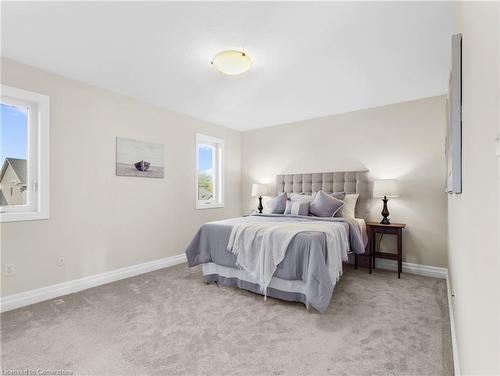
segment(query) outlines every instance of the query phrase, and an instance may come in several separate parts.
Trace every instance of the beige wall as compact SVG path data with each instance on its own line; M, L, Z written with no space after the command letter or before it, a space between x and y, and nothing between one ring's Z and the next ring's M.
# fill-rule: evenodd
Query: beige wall
M455 295L453 303L461 372L466 375L500 375L500 299L499 194L499 173L498 158L495 154L497 145L499 114L499 3L482 3L464 2L457 4L456 24L455 29L463 34L463 189L463 194L449 196L449 267L452 289Z
M48 95L51 101L50 148L50 220L5 223L1 224L1 268L7 263L15 265L15 276L2 277L1 292L3 296L182 253L198 227L205 221L240 215L240 133L153 106L82 83L6 60L2 60L2 83ZM225 139L225 208L217 209L195 210L195 131ZM115 136L121 136L165 144L165 179L153 179L115 176ZM65 266L57 268L56 263L58 256L65 256Z
M447 198L444 192L445 161L444 154L445 130L446 126L445 97L441 96L327 117L245 132L242 136L242 206L244 213L256 208L256 199L250 197L251 183L258 182L274 184L275 174L354 170L369 170L374 178L395 178L400 180L402 197L389 202L390 217L393 222L405 222L408 226L404 238L404 260L409 262L443 267L447 267ZM380 220L381 199L373 199L371 219ZM394 249L394 243L387 241L384 246Z

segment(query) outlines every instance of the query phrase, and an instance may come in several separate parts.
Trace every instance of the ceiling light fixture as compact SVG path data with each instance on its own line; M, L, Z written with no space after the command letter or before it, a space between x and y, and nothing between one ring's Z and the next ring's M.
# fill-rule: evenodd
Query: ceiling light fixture
M252 64L251 60L246 53L241 51L231 50L225 50L227 51L222 51L216 54L212 60L211 65L215 67L219 71L225 74L230 75L236 75L241 74L249 70Z

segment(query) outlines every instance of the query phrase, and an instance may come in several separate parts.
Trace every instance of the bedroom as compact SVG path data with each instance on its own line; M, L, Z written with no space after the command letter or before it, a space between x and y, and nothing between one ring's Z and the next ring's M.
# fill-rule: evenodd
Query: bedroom
M199 374L500 375L500 332L499 43L499 2L5 2L1 3L1 276L1 368L3 374ZM391 224L381 224L384 196L389 196L384 214Z

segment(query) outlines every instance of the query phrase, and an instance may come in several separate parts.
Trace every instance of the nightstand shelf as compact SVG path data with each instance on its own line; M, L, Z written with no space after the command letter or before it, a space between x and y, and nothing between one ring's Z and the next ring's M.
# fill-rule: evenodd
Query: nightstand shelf
M402 255L403 251L402 246L402 231L407 225L399 223L385 224L381 224L377 222L367 222L367 229L369 241L370 269L370 274L372 266L375 270L376 266L375 261L377 257L379 258L396 260L398 265L398 279L402 271ZM383 234L397 235L397 254L381 252L376 249L376 233Z

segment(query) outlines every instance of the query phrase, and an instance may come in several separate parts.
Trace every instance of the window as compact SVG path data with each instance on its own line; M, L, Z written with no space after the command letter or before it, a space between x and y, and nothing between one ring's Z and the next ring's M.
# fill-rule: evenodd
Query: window
M224 140L200 134L196 134L196 139L196 209L222 207L224 206L223 195L223 156Z
M1 84L0 111L0 218L2 222L41 219L48 218L49 212L49 183L48 179L49 145L49 100L47 96L7 86Z

